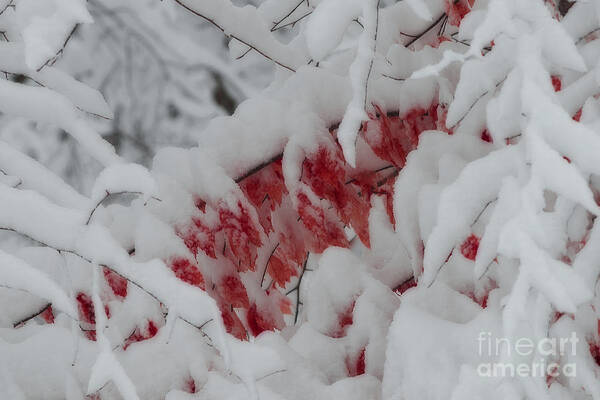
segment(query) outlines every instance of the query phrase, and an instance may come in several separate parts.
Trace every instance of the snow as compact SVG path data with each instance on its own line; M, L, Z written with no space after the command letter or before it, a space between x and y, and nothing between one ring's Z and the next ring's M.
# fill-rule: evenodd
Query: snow
M325 0L320 2L313 12L307 24L305 37L308 50L311 58L316 62L324 60L340 43L348 26L355 19L362 15L362 8L360 2L352 0L351 1L337 0Z
M577 2L564 19L549 2L410 0L233 1L177 0L166 4L149 0L86 2L79 0L18 0L14 6L0 0L0 27L6 40L0 44L0 136L0 360L0 397L70 399L98 396L103 399L344 399L419 400L600 398L597 369L599 301L596 295L600 246L598 215L600 128L597 27L597 4ZM508 354L506 345L496 354L480 354L479 337L488 331L492 338L546 340L577 336L576 353L557 356ZM578 376L550 379L545 376L482 379L477 370L482 362L531 362L540 361L576 362ZM340 228L346 249L316 242L299 209L299 192L327 216L324 229ZM389 161L366 140L373 135L381 146L411 146L405 161ZM316 175L305 170L315 152L325 150L334 161ZM383 130L420 132L398 144L381 134ZM272 257L294 271L280 284ZM368 226L370 246L358 235L357 219ZM274 75L258 72L266 65L276 65ZM77 31L63 51L67 37L76 25ZM225 60L227 48L238 60Z
M150 197L154 195L157 190L155 181L148 170L142 166L135 164L122 164L108 167L101 172L92 188L91 199L95 205L99 202L108 194L128 192L134 193L138 192L142 194L144 201L148 201Z
M248 5L244 7L238 7L232 4L230 0L224 0L218 4L203 0L177 0L177 2L190 10L215 24L227 35L241 41L245 44L254 48L260 53L273 60L284 68L295 71L303 62L302 57L295 52L278 41L271 33L264 22L258 15L255 7ZM244 20L244 25L238 22Z
M73 27L79 23L89 23L93 22L92 18L82 0L50 0L42 6L36 0L20 0L15 9L17 23L21 31L25 45L25 55L27 66L31 69L38 70L58 53Z
M0 285L19 290L23 290L45 299L52 303L55 307L71 316L72 318L76 318L76 312L73 303L66 293L47 275L29 265L24 261L12 255L0 250Z
M356 138L362 122L367 119L365 107L367 106L369 81L376 52L376 47L378 24L378 12L379 0L367 0L362 3L363 31L359 39L355 61L350 66L349 75L352 87L353 95L338 129L338 139L342 148L345 159L351 167L356 167Z
M42 165L24 154L14 149L6 142L0 141L0 170L9 175L13 175L20 183L19 188L34 190L54 201L58 204L67 207L82 209L85 207L88 200L74 189L58 176L54 174Z
M0 110L5 113L31 118L39 122L56 124L73 136L85 149L104 165L121 162L115 152L114 147L100 137L83 119L67 98L46 88L21 85L1 79L0 84L1 93L0 98Z

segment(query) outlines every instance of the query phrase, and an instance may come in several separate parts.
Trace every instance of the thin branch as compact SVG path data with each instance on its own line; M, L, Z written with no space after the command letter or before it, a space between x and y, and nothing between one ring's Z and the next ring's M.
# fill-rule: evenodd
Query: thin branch
M272 61L278 65L292 72L295 72L295 69L270 56L260 49L251 44L244 39L236 35L228 35L258 52L262 56ZM220 25L212 19L204 15L183 3L183 0L175 0L178 4L187 10L195 15L200 17L209 22L224 33L226 32L225 28Z
M254 174L273 163L282 159L283 157L283 153L280 153L275 156L264 162L252 168L235 179L236 183L239 183Z
M478 97L470 106L461 118L453 125L451 129L453 129L463 121L466 117L472 110L477 103L484 97L488 94L489 94L491 90L487 90ZM499 86L503 84L507 77L504 77L503 79L496 84L494 90L498 88Z
M471 226L475 225L479 220L480 218L490 205L499 199L496 198L496 199L491 200L488 202L486 204L478 214L472 223Z
M287 27L290 26L294 26L294 25L302 20L312 14L312 11L310 11L304 14L300 17L293 21L286 24L280 26L275 29L272 29L272 31L276 31Z
M45 311L51 306L51 303L46 303L42 308L16 322L13 323L13 328L17 328L22 325L31 320L42 314Z
M54 64L60 55L64 53L64 50L77 29L79 25L80 24L75 24L70 32L64 41L61 47L52 58L48 59L44 64L37 69L37 72L39 72L46 66Z
M300 299L300 286L305 273L307 269L307 265L309 256L310 253L307 253L303 266L303 268L299 276L298 282L297 283L294 288L287 292L286 296L290 294L295 291L296 291L296 302L295 311L294 324L296 324L298 319L299 305L301 304Z
M286 19L294 13L304 2L304 0L302 0L284 16L274 23L274 25L271 29L271 33L272 32L278 29L277 27Z
M433 24L428 27L422 32L418 34L405 45L405 47L408 47L412 45L417 41L420 39L430 31L442 21L446 15L444 12Z
M277 249L279 245L279 243L277 243L277 244L271 252L271 253L268 258L264 268L260 284L261 288L267 271L268 270L268 266L272 256Z
M406 80L405 78L401 78L390 76L392 75L384 74L382 72L381 76L383 76L383 77L398 81L404 81Z
M370 60L367 75L365 82L365 92L363 104L363 108L366 110L367 105L368 93L368 85L372 71L377 49L377 42L379 27L379 10L380 0L377 0L376 9L376 16L375 31L373 37L374 46L373 47L373 55Z
M102 203L112 196L124 195L125 194L139 195L143 195L144 193L137 191L127 191L113 192L105 191L105 196L97 202L90 212L90 213L86 221L85 225L89 225L93 216L95 212ZM159 198L152 196L151 198L154 200L161 202L162 200Z

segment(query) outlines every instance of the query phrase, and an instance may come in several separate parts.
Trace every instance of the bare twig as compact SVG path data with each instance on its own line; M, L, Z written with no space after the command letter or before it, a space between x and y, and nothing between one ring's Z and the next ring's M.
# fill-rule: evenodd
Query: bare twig
M269 265L271 259L277 249L279 245L279 243L276 243L278 244L274 247L269 256L266 263L265 264L265 268L264 268L260 284L261 288Z
M228 35L258 52L262 56L272 61L278 65L295 73L295 69L293 67L289 66L265 53L265 51L260 49L255 46L251 44L246 40L236 35ZM182 0L175 0L178 4L187 10L195 15L200 17L209 22L223 32L226 32L226 30L214 20L198 12L192 8L183 3Z
M302 0L285 15L277 21L276 21L271 29L272 32L278 29L278 27L281 23L295 12L304 2L304 0Z
M51 303L46 303L42 308L16 322L13 323L13 328L17 328L22 325L31 320L42 314L45 311L51 306Z
M144 194L142 192L134 191L127 191L113 192L105 191L105 196L97 202L90 212L90 213L86 221L86 225L89 225L94 214L100 205L110 197L113 196L129 194L134 195L140 195ZM161 202L162 200L159 198L152 196L151 199Z
M53 57L49 59L41 66L37 69L37 72L41 71L46 66L54 64L60 55L63 54L65 48L77 29L79 25L80 24L76 24L72 29L64 41L62 46L61 47Z

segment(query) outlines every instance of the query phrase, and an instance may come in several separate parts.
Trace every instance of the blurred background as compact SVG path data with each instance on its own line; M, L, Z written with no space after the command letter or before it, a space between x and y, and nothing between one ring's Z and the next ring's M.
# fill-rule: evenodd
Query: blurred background
M273 65L253 51L236 60L229 55L228 40L223 33L208 22L188 12L172 0L87 0L88 7L95 23L78 26L56 66L102 93L114 113L112 120L91 116L95 128L127 160L149 166L157 149L166 146L194 146L197 136L209 120L217 116L232 114L240 102L268 85L274 72ZM0 120L0 138L12 144L51 169L84 194L88 193L101 166L84 152L73 138L55 127L37 124L18 118L1 115ZM237 5L251 4L258 5L260 1L235 1ZM15 75L9 78L28 84L23 76ZM277 34L285 36L287 29L280 29Z

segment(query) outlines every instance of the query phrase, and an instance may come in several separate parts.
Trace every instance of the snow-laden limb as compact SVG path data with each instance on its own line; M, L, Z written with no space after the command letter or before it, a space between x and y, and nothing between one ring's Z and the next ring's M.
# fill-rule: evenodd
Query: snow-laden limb
M88 199L79 193L62 179L49 170L38 162L11 147L7 142L0 141L0 171L13 176L18 177L21 183L18 187L25 189L34 190L47 197L62 206L79 209L83 209L87 207Z
M238 7L232 4L230 0L217 1L209 0L174 0L191 12L207 20L212 23L227 35L247 45L285 69L292 71L297 70L305 61L291 48L278 41L271 33L269 28L257 12L255 7L248 5L244 7Z
M77 319L77 313L73 302L65 292L52 278L43 272L27 264L24 260L0 250L0 286L7 287L19 290L23 290L47 300L53 304L56 308L64 312L74 319Z
M8 42L2 42L0 45L0 70L13 74L23 74L39 84L62 94L81 110L107 118L112 118L112 112L101 94L98 90L93 89L60 70L54 67L47 66L39 71L29 68L25 62L25 52L24 45L20 43Z
M513 177L504 177L494 209L481 239L476 257L474 270L475 278L480 279L486 273L496 257L497 253L498 243L504 226L518 211L520 207L520 201L518 181Z
M258 343L246 342L241 341L234 338L228 338L229 342L228 345L231 352L230 370L239 377L246 386L250 400L259 400L256 384L257 379L261 378L270 374L280 372L285 370L285 365L279 355L272 349L266 346L262 346Z
M349 25L362 14L363 10L359 1L329 0L324 0L318 4L308 20L305 35L307 48L310 56L316 62L322 61L340 44Z
M462 158L469 160L483 156L486 150L481 141L469 136L447 136L440 132L426 132L420 139L420 146L408 156L407 163L400 173L395 182L393 207L395 217L404 222L396 227L396 231L409 253L414 273L419 275L422 264L422 239L419 231L420 215L414 211L418 208L419 191L424 185L434 183L439 173L439 161L444 154L455 154ZM429 210L437 216L437 210Z
M212 318L216 322L207 329L222 353L224 359L228 361L228 353L219 311L213 299L204 292L177 279L162 261L156 259L146 262L137 262L131 259L127 251L120 246L105 227L96 224L85 225L86 217L82 211L63 208L53 204L39 194L0 186L0 199L5 206L0 211L0 228L12 230L43 244L63 252L73 253L87 261L106 266L156 298L168 307L173 307L180 317L199 327Z
M28 67L35 70L40 69L44 66L60 52L76 25L80 23L92 23L93 19L89 13L83 0L49 0L41 7L36 0L19 0L15 8L16 20L25 45L25 58Z
M113 146L99 136L78 113L78 111L66 97L47 88L26 86L0 79L0 111L11 115L24 117L40 122L53 124L57 125L73 136L91 155L104 165L119 163L120 159L116 154Z
M421 280L425 286L430 286L455 246L461 242L468 234L471 226L487 204L497 198L504 177L518 174L518 166L519 147L513 146L490 153L485 157L472 162L465 167L456 181L445 189L441 195L437 213L437 223L425 245L425 251L423 263L424 269Z
M0 209L0 228L14 231L40 241L56 249L69 249L76 240L81 226L85 220L84 211L76 210L58 206L36 192L27 190L20 190L0 185L0 200L3 205Z
M139 400L134 384L116 358L110 343L104 332L107 321L105 310L99 295L99 271L100 267L94 263L93 268L92 297L94 310L96 318L96 339L97 343L100 348L100 353L92 368L87 393L91 394L99 390L110 380L112 380L125 400Z
M349 74L353 92L352 99L348 105L338 131L338 139L342 148L344 156L350 166L356 167L356 139L363 121L367 119L366 108L367 107L369 82L376 52L376 47L378 26L379 0L367 0L362 2L363 31L360 36L356 52L356 57L350 67Z
M90 198L92 207L91 212L108 196L112 194L123 193L140 193L145 202L157 193L157 186L154 179L146 168L137 164L117 164L106 168L99 174L93 186Z
M529 142L530 154L533 165L532 169L532 173L538 176L544 186L550 190L574 202L578 202L593 214L597 215L600 213L600 209L596 203L592 192L587 181L582 175L579 169L560 156L558 152L553 149L539 137L540 133L532 126L527 129L528 136L524 139Z

